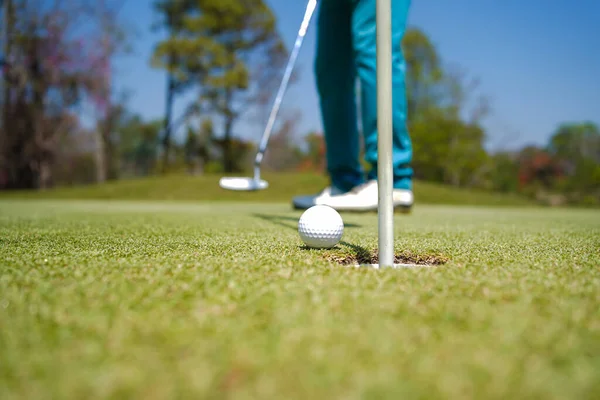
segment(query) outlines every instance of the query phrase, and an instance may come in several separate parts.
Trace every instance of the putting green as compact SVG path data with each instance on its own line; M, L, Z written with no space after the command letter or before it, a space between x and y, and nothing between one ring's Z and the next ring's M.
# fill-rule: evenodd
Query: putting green
M396 249L399 258L437 265L422 269L378 270L346 267L342 264L370 257L377 245L377 214L343 215L347 228L339 248L324 251L304 249L295 229L300 212L291 212L288 204L128 202L119 201L5 200L0 202L0 398L7 398L304 398L504 398L591 399L600 396L600 214L594 210L436 206L418 205L411 215L395 215Z

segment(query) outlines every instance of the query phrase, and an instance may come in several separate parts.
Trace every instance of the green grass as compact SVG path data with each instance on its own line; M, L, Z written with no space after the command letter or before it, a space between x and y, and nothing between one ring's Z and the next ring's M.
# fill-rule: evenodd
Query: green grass
M361 398L480 399L592 399L600 397L600 213L590 210L419 205L411 215L396 215L396 251L402 255L447 257L448 263L435 267L410 270L375 270L351 268L329 261L377 249L377 216L344 214L346 228L342 244L336 249L321 251L303 249L296 232L297 214L286 204L48 200L5 200L0 201L0 399L26 398L97 399L103 398L152 399L195 398L357 399Z
M283 173L271 174L267 173L264 177L270 184L270 190L255 192L234 192L221 189L218 185L219 175L208 174L200 176L176 175L110 182L102 185L96 185L60 188L41 193L34 191L10 192L0 193L0 198L38 198L42 197L50 199L101 199L110 200L117 199L140 200L169 200L186 201L289 202L294 195L317 193L328 183L325 177L321 175L298 173ZM421 204L508 205L532 205L533 201L514 195L493 193L479 190L459 190L447 186L419 181L415 183L415 197L417 202Z

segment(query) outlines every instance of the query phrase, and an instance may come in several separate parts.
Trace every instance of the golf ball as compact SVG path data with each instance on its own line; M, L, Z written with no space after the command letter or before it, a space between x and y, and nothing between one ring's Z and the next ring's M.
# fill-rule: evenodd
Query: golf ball
M328 206L322 205L316 205L305 210L299 219L298 230L300 237L307 246L314 248L330 248L336 245L341 239L344 228L344 224L341 215L334 209Z

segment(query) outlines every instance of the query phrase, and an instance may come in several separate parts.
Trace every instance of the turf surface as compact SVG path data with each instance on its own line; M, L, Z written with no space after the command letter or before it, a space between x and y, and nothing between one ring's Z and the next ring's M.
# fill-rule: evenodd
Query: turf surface
M35 191L18 191L0 192L0 199L13 198L81 199L104 200L150 200L222 202L282 202L289 203L292 196L319 192L328 182L323 174L306 173L265 173L263 177L269 182L269 190L253 192L241 192L222 190L217 183L222 175L210 174L195 176L176 174L165 176L156 176L140 179L124 179L97 185L64 187L43 192ZM426 182L416 181L414 187L416 201L421 204L493 205L498 206L533 205L534 202L523 197L512 194L502 194L481 190L456 189L449 186ZM240 176L252 176L241 173Z
M377 215L343 215L346 225L343 242L337 249L321 251L303 249L296 232L297 213L286 204L129 202L114 201L4 200L0 202L0 398L136 398L143 399L190 398L340 398L505 399L510 398L591 399L600 397L600 213L593 210L467 207L419 205L411 215L396 215L396 251L406 257L447 260L442 266L409 270L376 270L350 268L336 263L376 250Z

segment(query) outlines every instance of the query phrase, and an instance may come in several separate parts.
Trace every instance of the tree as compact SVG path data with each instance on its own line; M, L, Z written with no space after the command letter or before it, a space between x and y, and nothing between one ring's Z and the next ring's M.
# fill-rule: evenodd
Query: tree
M239 138L233 137L230 141L229 145L231 158L230 172L239 173L248 173L253 163L256 152L256 146L251 142ZM213 140L215 146L222 150L224 147L224 138L217 138ZM211 170L211 172L224 172L222 162L220 168Z
M600 164L600 129L594 124L590 122L584 122L582 123L575 123L561 124L552 135L549 140L548 149L551 153L567 161L574 161L580 159L590 159Z
M549 140L547 152L561 163L566 176L561 185L562 192L570 192L572 196L582 197L588 195L594 197L600 202L600 128L591 122L560 124Z
M159 135L163 121L161 120L145 121L138 115L125 115L117 129L118 135L118 147L119 159L122 165L121 172L131 171L135 175L147 176L155 167L158 155Z
M90 97L93 103L97 120L96 131L97 144L96 153L97 182L103 182L109 179L118 179L118 158L115 148L117 126L126 113L124 102L124 98L113 100L113 84L114 78L111 66L111 61L125 46L125 31L116 24L116 16L119 10L105 0L96 0L96 11L98 22L99 51L96 57L99 70L99 74L91 85Z
M425 116L428 109L436 106L437 100L437 85L442 81L443 73L440 59L434 46L430 41L426 34L417 28L412 28L407 30L403 38L402 46L403 52L407 67L406 72L406 88L408 104L408 110L407 114L409 123L417 122L420 118Z
M210 119L203 121L201 128L198 132L188 125L187 130L187 137L184 145L186 162L188 169L188 173L192 174L203 173L205 163L208 159L210 138L212 135L212 123Z
M518 191L519 183L518 179L519 171L519 165L516 155L505 152L500 152L492 155L490 158L491 169L490 173L491 187L493 190L505 193L513 193Z
M52 167L52 185L68 185L66 186L85 184L90 184L96 181L96 174L97 172L95 159L96 133L94 130L85 128L80 126L73 126L72 129L66 130L64 135L61 135L55 158L55 161ZM77 117L73 117L74 122L78 124Z
M553 190L557 181L563 174L563 169L560 162L550 153L544 149L536 146L527 146L520 151L519 156L519 182L521 190L525 190L529 187L536 191L538 187L545 190Z
M167 80L167 88L165 106L165 112L162 143L163 147L163 163L162 172L166 172L168 168L169 162L172 128L172 109L175 96L181 93L190 86L192 72L199 72L199 65L187 63L185 68L181 68L178 59L177 54L167 43L163 43L156 48L153 58L154 64L166 70ZM184 18L193 6L193 0L159 0L154 3L154 7L160 19L154 26L154 30L158 30L162 29L166 30L170 42L176 38L183 28L184 24Z
M325 172L326 167L325 162L325 158L326 148L324 138L322 134L315 132L311 132L304 137L306 148L302 161L298 167L298 169L302 171L314 171Z
M107 180L113 180L118 178L119 172L119 160L117 148L119 140L119 126L124 123L126 112L124 105L120 104L107 104L103 109L97 122L95 131L96 135L96 149L95 153L96 167L96 182L101 183Z
M301 115L297 113L284 118L278 130L274 132L270 140L269 148L269 152L265 153L263 164L266 168L277 171L291 170L298 166L302 158L302 153L295 141L295 128Z
M488 166L488 156L484 148L485 133L477 117L467 121L460 116L464 111L460 98L456 97L447 101L447 105L442 104L430 107L426 110L422 110L416 121L411 124L410 133L413 144L413 167L417 178L427 180L447 183L456 186L472 186L481 185ZM460 85L453 83L457 90L462 90ZM447 78L451 83L451 78Z
M164 60L166 54L170 54L176 61L176 65L171 68L181 81L192 82L198 88L198 103L207 104L209 110L222 125L222 149L225 172L232 172L234 168L234 157L232 143L234 124L255 106L254 102L264 89L264 82L276 78L273 74L273 68L265 68L280 63L285 49L275 29L275 17L263 0L195 0L190 2L189 7L178 11L183 25L175 34L158 45L155 50L154 59L156 65L166 68ZM172 0L166 4L172 4L177 0Z
M5 188L46 188L52 185L52 172L61 139L74 126L73 117L81 112L80 107L86 99L100 98L107 75L106 67L113 53L105 53L107 42L119 43L122 38L116 24L116 20L99 12L98 4L91 0L83 0L77 3L65 2L53 2L41 8L38 3L24 0L9 0L6 18L9 29L5 76L7 85L5 89L3 109L4 123L1 131L0 168L6 171ZM103 32L99 27L106 27L105 20L110 20L112 29ZM111 6L106 12L114 17L117 9Z
M485 133L481 123L488 111L488 105L484 97L474 98L474 107L470 108L477 86L477 80L468 80L464 71L444 69L440 58L435 48L424 33L417 29L408 29L402 44L407 66L406 80L408 108L408 126L413 144L413 168L417 178L447 183L457 186L468 186L481 185L486 171L488 157L483 146L485 138Z
M198 152L199 160L201 164L201 168L203 172L207 163L211 160L214 135L214 129L212 119L206 117L201 123L199 131L198 140Z
M445 111L446 118L450 120L450 128L447 133L448 138L444 169L445 173L444 181L455 186L472 186L478 184L488 164L487 162L488 156L484 148L485 132L481 124L482 119L488 114L489 106L484 96L479 96L474 99L475 104L472 108L468 108L469 103L473 98L479 83L476 79L467 80L467 74L461 70L445 71L441 86L440 108Z

